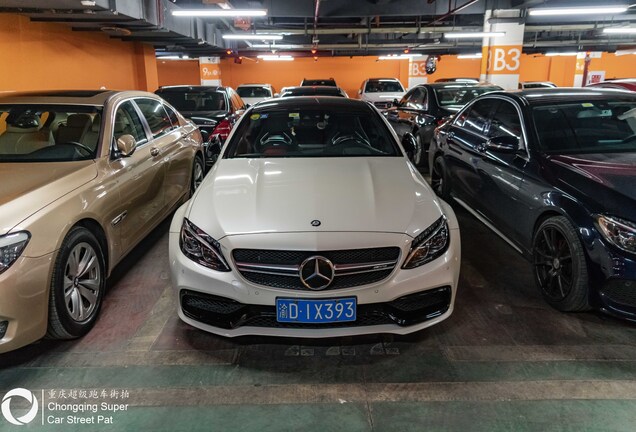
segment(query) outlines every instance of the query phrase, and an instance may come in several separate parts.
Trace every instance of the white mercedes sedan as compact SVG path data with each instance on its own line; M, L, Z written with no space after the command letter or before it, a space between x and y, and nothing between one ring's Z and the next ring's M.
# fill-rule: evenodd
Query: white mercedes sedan
M327 337L377 333L405 334L426 328L448 318L452 313L460 267L460 237L456 217L450 206L437 197L406 156L413 153L414 137L407 135L402 147L387 122L368 102L333 97L293 97L260 103L247 112L229 136L214 166L189 202L178 209L171 224L169 253L172 281L179 301L178 314L185 323L222 336L261 335L296 337Z

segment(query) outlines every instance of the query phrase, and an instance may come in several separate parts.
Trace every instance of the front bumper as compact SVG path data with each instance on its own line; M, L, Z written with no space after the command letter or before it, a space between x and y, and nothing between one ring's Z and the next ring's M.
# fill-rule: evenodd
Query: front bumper
M46 333L48 317L48 302L51 270L54 253L37 258L21 257L6 271L0 275L0 323L6 321L8 324L5 335L0 335L0 354L19 348L42 338Z
M197 328L228 337L247 335L260 335L298 337L328 337L380 333L408 334L433 325L449 317L452 312L460 266L460 245L459 230L451 228L449 249L440 257L418 268L406 270L400 268L410 247L411 238L403 234L380 233L290 233L245 235L226 237L221 241L226 258L230 257L230 251L239 248L261 248L287 250L330 250L398 246L402 249L399 263L390 275L382 281L361 286L321 291L303 291L257 285L244 279L231 262L232 272L216 272L193 262L182 254L179 247L179 232L171 232L169 249L172 280L179 299L179 316L185 322ZM332 324L299 324L283 325L276 321L275 306L277 297L312 299L332 299L342 297L357 297L357 322ZM402 305L402 310L395 305Z
M606 245L603 247L596 248L597 253L592 255L592 259L599 265L602 280L596 298L592 299L602 311L621 318L636 321L636 257L632 256L625 252L615 250Z

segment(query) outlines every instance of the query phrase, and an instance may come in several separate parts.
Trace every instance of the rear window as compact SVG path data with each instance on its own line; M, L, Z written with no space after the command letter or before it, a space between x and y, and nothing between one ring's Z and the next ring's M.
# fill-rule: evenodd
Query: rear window
M438 88L434 88L434 92L437 98L439 105L443 107L448 106L462 106L471 101L479 95L494 91L501 90L499 87L488 87L478 86L472 87L459 85L457 86L450 86Z
M334 79L304 79L301 85L304 86L330 86L337 87L336 83Z
M372 81L368 81L364 89L365 93L391 92L404 92L404 88L402 86L398 81L388 80L374 80Z
M290 158L311 157L401 156L401 152L387 127L377 113L365 110L345 111L344 109L312 108L306 109L255 112L241 121L233 135L224 157L229 158L255 158L286 157Z
M263 87L239 87L237 90L238 95L242 98L264 98L273 97L269 89L270 88Z
M175 92L169 91L171 92L157 92L157 93L179 111L185 112L208 111L226 111L227 107L225 101L224 93L220 92L211 92L193 91Z
M636 101L604 100L590 100L537 106L533 108L533 114L541 150L549 154L624 152L636 152Z

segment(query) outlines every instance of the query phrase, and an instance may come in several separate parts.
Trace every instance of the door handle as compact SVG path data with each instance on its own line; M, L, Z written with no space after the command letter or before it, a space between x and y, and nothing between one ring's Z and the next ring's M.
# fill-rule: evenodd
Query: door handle
M154 157L158 156L160 152L158 148L154 147L153 146L150 150L150 154Z

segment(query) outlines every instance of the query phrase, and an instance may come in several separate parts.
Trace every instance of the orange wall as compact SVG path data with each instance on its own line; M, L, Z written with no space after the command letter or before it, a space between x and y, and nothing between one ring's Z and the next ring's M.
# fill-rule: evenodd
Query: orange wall
M111 39L105 34L90 32L73 32L66 24L34 23L24 16L11 14L0 14L0 76L0 91L52 89L91 89L103 87L111 89L137 89L154 91L158 85L157 69L154 49L150 46Z
M303 77L333 77L353 97L357 97L357 91L362 81L369 77L398 77L404 85L408 86L408 61L376 61L376 57L330 57L320 59L316 62L311 59L301 58L291 62L254 62L244 59L242 64L235 64L230 60L222 60L221 65L223 84L235 88L242 83L272 83L279 91L281 87L298 85ZM576 57L549 57L542 55L529 55L523 54L521 58L520 81L551 81L560 86L573 86ZM159 85L192 84L200 84L198 64L196 61L162 61L158 63ZM437 66L437 72L427 77L430 83L442 78L459 77L479 77L481 59L459 59L455 56L442 56ZM607 78L636 77L636 55L618 56L604 52L601 59L592 59L589 71L605 70Z
M161 60L157 62L157 66L160 86L185 84L200 85L199 64L198 60Z

